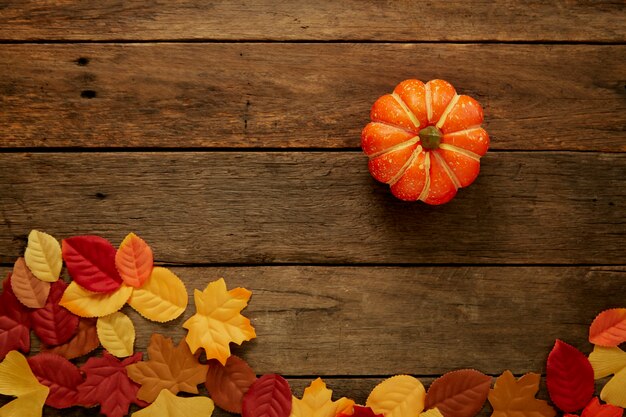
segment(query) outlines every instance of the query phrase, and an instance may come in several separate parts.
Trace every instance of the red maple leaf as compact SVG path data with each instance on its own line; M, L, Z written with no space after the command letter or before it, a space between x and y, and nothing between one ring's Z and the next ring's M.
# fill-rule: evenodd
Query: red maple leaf
M79 404L78 397L79 397L78 388L84 381L84 380L78 368L68 360L56 354L50 353L41 353L27 359L32 371L40 382L50 388L49 394L46 400L46 404L55 408L66 408Z
M21 304L13 292L11 287L9 274L3 282L3 291L0 297L0 360L3 360L7 353L13 350L19 350L25 353L30 352L30 329L31 323L29 314L31 310Z
M134 403L142 407L147 404L137 399L137 393L140 387L129 378L126 371L126 366L142 360L143 353L139 352L122 361L105 351L103 356L90 358L80 369L86 376L85 382L78 387L80 404L93 405L100 404L100 412L109 417L122 417L128 414L130 404Z

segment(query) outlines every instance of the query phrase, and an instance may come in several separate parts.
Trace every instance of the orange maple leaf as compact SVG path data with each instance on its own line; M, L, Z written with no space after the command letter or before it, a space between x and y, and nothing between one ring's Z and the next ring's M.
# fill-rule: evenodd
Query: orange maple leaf
M132 364L126 367L128 375L132 380L141 385L137 397L142 400L151 403L156 400L161 390L166 389L175 394L181 391L197 394L198 390L197 385L205 382L208 369L208 365L202 365L192 353L184 339L175 348L171 339L159 334L153 334L148 349L149 360Z
M490 390L488 398L494 410L492 417L554 417L556 414L555 410L545 401L536 399L535 397L539 388L540 375L532 373L528 373L517 380L510 371L505 371L496 381L493 389Z

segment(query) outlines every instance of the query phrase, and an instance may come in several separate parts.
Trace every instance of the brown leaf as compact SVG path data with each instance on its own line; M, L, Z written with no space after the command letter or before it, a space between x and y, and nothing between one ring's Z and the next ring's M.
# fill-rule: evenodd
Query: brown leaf
M487 399L492 378L476 370L467 369L465 370L459 370L447 373L433 382L429 388L426 398L425 409L437 408L444 417L473 417L482 409Z
M46 303L50 290L50 283L39 280L30 270L25 263L24 258L20 257L15 262L11 281L11 285L13 292L21 303L30 308L42 308Z
M527 374L523 376L517 381L510 371L505 371L496 381L493 389L490 390L488 398L494 410L492 417L554 417L556 414L555 410L545 401L536 399L535 396L539 388L540 375L532 373Z
M127 366L127 372L130 378L141 386L137 396L141 401L154 402L162 389L168 389L175 395L180 391L196 394L198 393L197 385L206 381L208 366L199 363L197 357L193 355L184 339L175 348L171 338L166 338L160 334L153 334L148 349L149 360Z
M213 359L208 362L209 368L205 384L210 396L217 406L231 413L241 414L242 410L242 404L244 395L252 384L256 381L256 375L250 366L242 359L231 354L224 367L218 360Z
M96 328L96 320L81 318L79 322L78 330L76 335L66 343L58 346L52 347L42 346L42 351L45 352L55 353L68 359L74 359L85 355L93 351L100 345Z

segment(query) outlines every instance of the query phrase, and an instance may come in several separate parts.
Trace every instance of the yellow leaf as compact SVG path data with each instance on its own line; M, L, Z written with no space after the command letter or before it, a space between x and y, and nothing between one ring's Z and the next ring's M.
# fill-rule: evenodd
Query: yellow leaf
M305 389L302 399L292 398L292 411L289 417L334 417L341 413L351 414L355 403L351 400L346 398L342 398L335 402L332 401L332 390L327 389L326 385L320 377L311 383L309 387Z
M423 411L425 401L426 393L424 388L420 381L413 377L406 375L398 375L385 380L374 388L367 399L366 405L370 407L376 414L383 414L387 417L413 417Z
M620 407L626 408L626 367L620 371L616 373L614 377L605 385L601 392L600 398L607 403Z
M100 317L97 322L97 333L101 344L108 352L117 357L121 358L131 356L134 350L135 330L132 322L130 318L121 312L116 312L106 316Z
M436 408L432 408L419 414L419 417L443 417L443 416L439 410L435 407Z
M128 304L147 319L158 322L165 322L170 321L178 317L185 311L188 301L188 295L184 283L172 272L168 269L161 267L154 267L148 280L144 283L142 287L134 289Z
M610 375L615 374L626 367L626 352L617 347L603 347L595 345L593 352L588 357L594 371L595 379L599 379Z
M26 264L31 271L38 279L48 282L53 282L58 280L62 266L62 262L61 247L58 241L50 235L33 229L28 236L28 242L24 257Z
M194 417L198 416L209 417L213 414L214 404L210 398L202 396L190 397L181 398L164 388L159 394L155 402L143 409L132 414L132 417Z
M225 281L221 277L219 280L209 283L204 291L194 290L194 297L197 313L186 321L182 326L189 330L186 339L193 354L201 347L205 349L207 359L218 359L223 366L230 355L229 342L240 344L256 337L255 330L251 325L249 319L240 314L241 310L246 307L252 292L242 288L236 288L227 292Z
M102 317L113 313L121 309L128 300L131 295L133 288L123 284L115 291L111 293L97 293L89 291L81 287L75 282L71 282L65 291L59 304L80 317L90 318L88 317Z
M42 414L42 409L49 392L49 388L39 382L32 372L25 357L20 353L16 351L11 351L6 356L4 360L0 365L0 394L15 396L18 398L3 406L0 410L0 417L40 417Z

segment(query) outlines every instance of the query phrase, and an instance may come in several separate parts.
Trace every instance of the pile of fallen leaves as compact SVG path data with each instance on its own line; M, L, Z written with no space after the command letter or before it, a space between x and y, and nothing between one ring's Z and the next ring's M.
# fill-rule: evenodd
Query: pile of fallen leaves
M472 369L452 371L435 380L427 390L418 379L408 375L398 375L385 380L373 389L363 407L346 397L333 401L331 391L319 377L305 390L301 399L294 397L288 382L281 375L271 374L258 377L244 360L230 353L230 343L240 344L257 337L249 319L241 314L252 294L245 288L228 289L223 279L209 283L203 291L194 290L196 314L182 324L188 334L177 344L161 334L152 334L145 361L142 352L134 352L135 332L132 320L120 311L126 303L146 319L162 323L176 319L186 310L188 295L183 281L167 268L154 266L152 249L140 238L131 232L116 249L108 240L95 236L75 236L59 242L48 234L35 230L30 233L24 257L16 261L12 272L3 283L0 307L0 394L17 397L0 409L1 417L41 417L44 404L60 409L76 406L100 407L100 412L109 417L121 417L128 414L131 403L141 407L133 417L180 417L211 416L215 405L229 412L254 417L475 417L489 401L495 417L554 417L558 412L547 401L536 398L541 378L539 374L528 373L518 379L507 370L493 382L491 377ZM582 417L621 417L626 406L626 353L618 347L626 341L626 309L612 309L601 313L591 325L589 339L596 346L588 358L573 346L558 340L548 358L546 383L552 404L569 417L580 411ZM41 341L40 353L26 358L21 352L29 354L31 329ZM600 393L603 404L595 396L595 379L612 376ZM101 347L105 348L101 356L89 357L80 368L73 362ZM60 279L63 263L72 280L69 284ZM205 385L209 396L198 394L201 383Z

